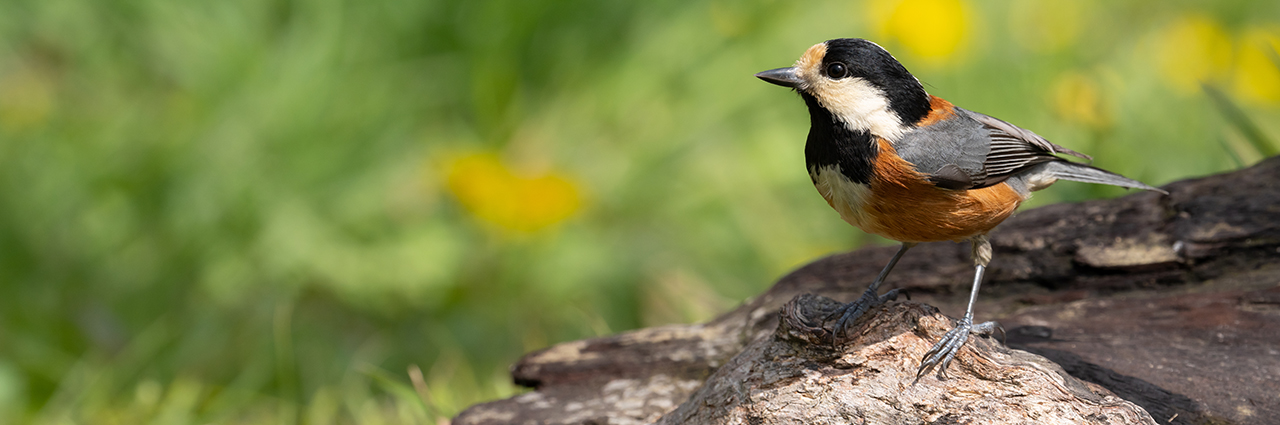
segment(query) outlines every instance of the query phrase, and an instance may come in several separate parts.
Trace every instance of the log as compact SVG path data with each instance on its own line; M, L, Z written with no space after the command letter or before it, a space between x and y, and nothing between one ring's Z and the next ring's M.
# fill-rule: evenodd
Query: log
M1034 423L1041 424L1156 424L1146 411L1098 386L1091 386L1071 376L1046 358L1018 350L1013 350L983 339L971 340L952 366L953 379L939 380L929 375L918 381L915 372L924 353L952 327L952 321L930 306L912 302L891 304L862 317L854 326L855 337L837 350L830 347L828 331L820 327L820 320L841 305L838 301L805 293L784 306L780 325L773 337L754 341L724 366L720 367L688 401L659 420L658 424L785 424L842 423L900 424Z
M967 244L923 244L904 256L885 286L901 288L915 300L886 304L859 320L861 338L838 349L818 342L820 335L801 326L835 300L854 300L894 252L895 247L872 247L821 259L787 275L765 293L707 323L658 327L560 344L527 355L511 368L514 381L534 391L468 408L453 420L454 424L808 423L824 414L833 423L1001 423L1025 415L1032 424L1079 418L1078 423L1269 424L1280 419L1280 158L1271 158L1245 170L1169 184L1169 196L1146 192L1115 199L1053 205L1021 212L991 233L995 254L976 309L977 321L996 319L1008 330L1007 347L989 338L972 338L948 371L952 378L941 382L931 376L911 383L922 353L951 323L929 305L956 316L963 314L971 271ZM789 323L779 311L790 301L795 315ZM1032 407L1023 403L1033 396L1052 401Z

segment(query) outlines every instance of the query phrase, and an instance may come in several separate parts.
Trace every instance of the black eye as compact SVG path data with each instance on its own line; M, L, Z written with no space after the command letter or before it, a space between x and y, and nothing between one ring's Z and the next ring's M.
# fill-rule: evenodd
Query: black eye
M835 62L827 65L826 69L826 73L829 78L834 79L840 79L848 76L848 69L843 63Z

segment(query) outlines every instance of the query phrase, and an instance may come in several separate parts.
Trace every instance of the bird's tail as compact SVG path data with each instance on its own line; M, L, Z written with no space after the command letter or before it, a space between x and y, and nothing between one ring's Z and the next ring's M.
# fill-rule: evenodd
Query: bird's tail
M1058 179L1117 186L1129 188L1148 190L1166 194L1166 191L1120 175L1088 165L1063 161L1053 161L1044 164L1044 172Z

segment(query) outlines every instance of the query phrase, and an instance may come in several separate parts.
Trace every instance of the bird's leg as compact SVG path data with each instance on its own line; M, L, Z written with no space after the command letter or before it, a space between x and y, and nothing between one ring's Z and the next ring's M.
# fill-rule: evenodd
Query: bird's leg
M925 354L917 373L917 380L931 369L938 366L938 379L945 379L945 371L947 367L967 340L970 333L982 335L989 335L1000 326L995 322L987 322L976 325L973 324L973 309L985 269L991 258L991 247L988 238L984 235L973 239L973 255L976 269L968 304L964 317L938 342Z
M833 342L838 342L841 334L859 317L871 308L890 300L895 300L899 293L898 289L892 290L883 295L878 295L878 288L906 251L915 245L915 243L904 243L868 288L858 300L843 305L825 317L823 323L838 318L832 330Z

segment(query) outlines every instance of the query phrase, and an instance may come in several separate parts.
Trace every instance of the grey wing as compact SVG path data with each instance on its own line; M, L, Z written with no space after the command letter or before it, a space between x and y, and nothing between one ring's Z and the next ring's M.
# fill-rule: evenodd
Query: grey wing
M943 188L961 190L976 187L989 177L984 163L991 149L990 136L980 123L962 114L957 115L924 127L917 128L907 133L898 141L894 143L895 152L905 160L913 164L917 171L926 175L936 185Z
M960 112L968 115L988 129L991 139L991 150L985 162L986 169L989 179L993 177L999 179L988 184L995 184L1012 174L1032 165L1056 159L1055 154L1062 153L1092 161L1090 156L1059 146L1028 130L1018 127L996 118L983 114L956 108Z
M1023 129L993 117L955 107L956 116L908 133L896 145L899 156L915 165L918 171L925 174L939 187L961 190L985 187L1000 183L1015 174L1035 165L1060 159L1055 154L1060 153L1091 159L1086 155L1059 146L1028 130Z

